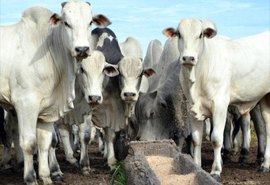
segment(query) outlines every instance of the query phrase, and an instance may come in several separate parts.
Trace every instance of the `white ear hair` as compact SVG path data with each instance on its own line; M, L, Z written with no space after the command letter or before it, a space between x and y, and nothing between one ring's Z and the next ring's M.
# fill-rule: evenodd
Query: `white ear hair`
M140 86L139 92L146 93L147 93L147 92L149 88L149 83L147 77L146 78L143 74Z
M204 20L203 22L202 20L203 28L203 32L204 36L206 36L208 38L212 38L217 34L217 30L216 26L214 22L209 20Z

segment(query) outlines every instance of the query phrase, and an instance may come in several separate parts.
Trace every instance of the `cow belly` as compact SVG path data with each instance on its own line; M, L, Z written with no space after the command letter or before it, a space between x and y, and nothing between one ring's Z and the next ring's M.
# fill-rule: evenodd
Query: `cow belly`
M197 100L196 100L192 106L191 107L191 111L194 115L197 120L202 121L203 121L207 118L211 116L210 109L211 104L210 101L205 98L201 98Z

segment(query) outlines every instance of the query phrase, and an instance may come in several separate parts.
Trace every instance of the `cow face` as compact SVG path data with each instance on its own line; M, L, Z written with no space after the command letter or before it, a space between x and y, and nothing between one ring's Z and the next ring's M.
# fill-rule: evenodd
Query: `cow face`
M88 103L92 105L99 104L101 104L103 100L102 91L102 86L105 75L111 77L113 77L119 74L116 66L107 63L103 54L99 51L93 51L91 55L82 61L81 66L80 75L82 79L81 82L81 86L83 90L85 98Z
M76 57L78 61L80 61L88 56L90 51L91 27L92 23L101 26L106 26L110 24L110 21L106 17L102 15L92 16L91 4L85 2L71 1L72 2L62 3L62 9L61 16L54 14L51 18L51 22L55 25L61 26L62 38L64 44L68 49L71 53L71 57Z
M143 69L142 60L136 57L123 57L120 61L118 65L119 66L120 78L121 97L123 101L129 102L133 102L137 101L139 94L139 89L141 84L142 76L144 75L147 77L149 77L156 73L153 69Z
M158 92L159 91L155 91L141 96L140 97L137 104L136 105L136 110L135 112L138 124L138 131L136 137L136 139L141 140L148 140L146 141L155 140L168 139L170 138L169 134L171 129L167 124L168 123L172 124L171 123L170 121L172 121L173 117L169 114L167 118L168 110L167 107L167 103Z
M217 33L215 24L213 22L209 21L203 21L196 19L183 19L179 24L177 30L173 28L168 28L163 31L164 34L168 36L173 37L177 36L179 39L178 46L180 54L180 61L183 65L192 67L192 66L196 65L197 62L203 51L204 47L204 38L209 39L213 38L216 34Z

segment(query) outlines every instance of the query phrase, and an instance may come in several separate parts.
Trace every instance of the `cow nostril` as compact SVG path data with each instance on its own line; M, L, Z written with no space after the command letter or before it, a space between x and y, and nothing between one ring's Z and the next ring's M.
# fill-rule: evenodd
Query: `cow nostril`
M101 100L101 96L89 96L89 101L92 102L97 102Z
M182 56L182 60L185 62L189 62L192 61L192 62L196 59L192 56L184 56L183 58Z
M89 49L89 47L76 47L75 50L76 52L81 53L86 53Z
M182 57L183 61L186 61L186 57Z
M127 92L123 94L125 95L123 96L128 97L132 97L136 96L136 93Z

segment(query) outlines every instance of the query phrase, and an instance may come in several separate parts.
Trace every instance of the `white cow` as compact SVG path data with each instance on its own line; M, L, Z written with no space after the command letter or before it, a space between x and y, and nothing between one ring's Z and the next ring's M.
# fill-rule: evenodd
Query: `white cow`
M48 151L51 145L53 128L53 122L56 121L67 112L73 108L73 101L75 97L75 89L74 87L76 72L79 65L76 60L81 60L87 56L90 50L90 29L93 22L99 25L105 26L110 23L106 17L102 16L92 16L91 6L85 2L73 1L62 4L62 11L60 16L44 8L38 7L28 9L23 14L22 19L19 23L8 26L1 26L0 31L0 93L0 104L7 109L15 109L18 117L20 141L24 156L24 179L27 184L37 184L35 172L33 166L33 154L36 144L38 145L39 163L39 175L45 184L51 184L50 172L48 164Z
M143 89L147 92L147 78L156 73L152 68L144 68L142 61L143 53L140 44L136 39L132 37L128 37L124 42L120 44L121 51L124 56L120 61L118 65L120 74L121 74L120 79L121 97L126 103L125 111L126 119L126 124L128 124L128 120L134 112L134 107L135 103L138 99L140 90Z
M267 143L264 162L261 167L261 171L268 171L270 163L270 100L270 42L266 42L270 40L270 32L267 32L237 40L231 40L225 39L217 35L217 30L215 24L211 21L195 19L183 19L179 24L177 29L169 28L163 31L166 35L178 38L178 46L180 53L180 60L182 67L180 73L180 80L185 94L189 100L191 110L194 114L192 128L192 134L194 146L194 161L201 166L201 148L203 128L203 122L207 117L212 117L213 121L213 131L211 135L211 139L214 149L214 161L212 166L211 175L219 180L222 169L221 149L223 142L223 133L228 105L235 105L239 110L241 114L247 113L260 101L262 113L266 123Z
M96 107L93 111L93 123L97 126L104 129L104 136L106 147L108 164L112 168L116 167L115 166L116 159L115 159L113 143L116 134L114 133L126 128L126 101L131 103L137 100L139 93L139 89L142 75L150 76L154 73L152 69L143 69L142 63L140 57L128 56L123 56L121 52L120 47L115 34L108 28L97 28L92 31L93 40L93 44L97 50L101 51L105 56L107 63L118 65L118 68L120 75L116 77L105 80L103 84L104 88L103 96L104 100L102 104ZM133 48L132 51L139 50L138 48Z
M81 64L81 73L79 73L76 82L76 97L74 101L74 109L69 112L64 118L60 120L59 130L63 143L66 159L68 161L72 164L77 164L77 160L74 158L73 153L72 147L70 141L69 134L71 125L74 124L78 125L79 129L79 137L81 149L80 150L80 160L79 164L83 174L87 176L90 172L90 166L88 152L88 144L90 140L92 127L91 123L92 113L92 109L103 102L103 82L106 76L111 77L118 75L117 66L112 65L107 63L103 54L99 51L93 51L90 56L83 60Z

